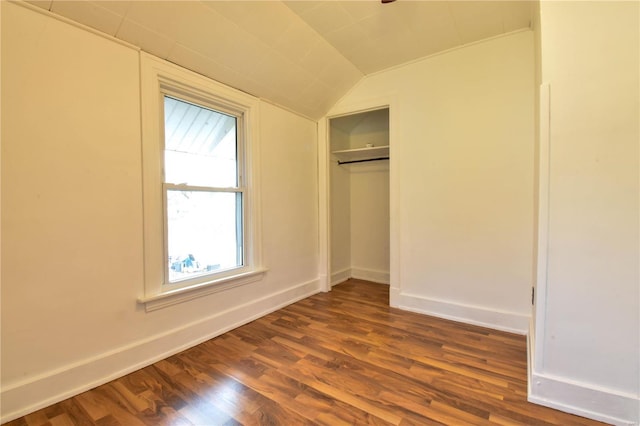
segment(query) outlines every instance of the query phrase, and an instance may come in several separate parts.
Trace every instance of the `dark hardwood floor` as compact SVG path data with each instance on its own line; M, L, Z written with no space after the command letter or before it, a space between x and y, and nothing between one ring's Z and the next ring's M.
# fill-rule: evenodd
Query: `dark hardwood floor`
M350 279L327 293L310 297L202 344L97 388L8 423L12 426L58 425L288 425L320 424L333 425L386 424L401 425L595 425L599 423L526 402L526 342L523 336L472 326L389 308L387 286Z

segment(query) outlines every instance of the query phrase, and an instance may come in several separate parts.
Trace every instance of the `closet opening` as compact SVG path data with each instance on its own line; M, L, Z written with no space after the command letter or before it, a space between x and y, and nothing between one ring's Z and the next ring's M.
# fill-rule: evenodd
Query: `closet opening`
M335 117L329 120L330 180L329 204L330 224L330 282L332 286L353 278L385 284L390 284L390 216L389 107Z

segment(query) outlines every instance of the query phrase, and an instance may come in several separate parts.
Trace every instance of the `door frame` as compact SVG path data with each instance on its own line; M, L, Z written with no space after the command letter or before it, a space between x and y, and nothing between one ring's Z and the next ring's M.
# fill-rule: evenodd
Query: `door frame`
M352 103L338 104L322 119L318 123L319 219L319 274L321 285L321 290L326 292L331 290L331 246L330 231L331 227L330 172L330 163L331 159L329 123L331 119L364 112L389 108L389 144L390 148L389 171L390 222L389 224L390 242L390 305L396 308L400 292L400 219L399 215L400 193L398 174L399 170L398 166L401 149L399 142L400 127L398 105L395 95L391 94L367 99Z

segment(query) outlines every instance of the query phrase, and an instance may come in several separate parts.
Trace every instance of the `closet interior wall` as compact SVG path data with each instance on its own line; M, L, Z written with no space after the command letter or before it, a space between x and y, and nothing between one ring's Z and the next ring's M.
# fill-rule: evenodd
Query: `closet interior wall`
M351 277L388 284L390 267L389 238L389 160L383 160L339 165L336 158L333 154L331 160L331 186L330 190L331 206L331 280L332 286ZM377 147L389 145L389 109L381 109L330 119L330 148L332 152L343 150L365 148L369 143Z

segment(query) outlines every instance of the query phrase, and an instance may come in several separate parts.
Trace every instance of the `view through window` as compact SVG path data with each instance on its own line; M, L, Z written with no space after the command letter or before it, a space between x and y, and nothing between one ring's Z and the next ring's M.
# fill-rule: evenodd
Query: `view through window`
M241 163L238 153L241 152L237 129L241 118L171 97L164 96L164 124L165 134L164 157L165 235L165 251L167 258L166 275L170 284L243 266L243 194Z

